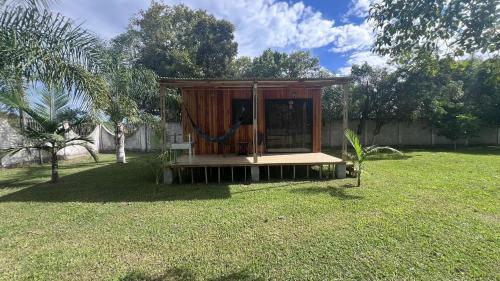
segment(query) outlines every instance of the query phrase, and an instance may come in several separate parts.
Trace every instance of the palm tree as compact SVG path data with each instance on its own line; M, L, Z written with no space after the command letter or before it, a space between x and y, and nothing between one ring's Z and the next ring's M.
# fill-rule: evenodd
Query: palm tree
M156 79L157 77L153 71L142 67L128 64L124 58L123 54L113 49L109 49L106 54L107 58L104 64L103 70L108 86L108 91L107 95L108 101L102 108L104 112L108 115L115 128L115 136L116 158L116 163L126 163L125 146L124 121L135 122L146 119L149 115L144 112L140 112L137 104L133 97L137 97L144 96L147 91L154 92L158 92Z
M0 102L10 107L17 108L32 118L37 123L25 127L23 134L28 141L26 145L6 151L8 155L25 149L29 151L33 148L49 152L51 157L51 182L56 183L59 178L57 153L64 148L71 146L79 146L83 147L88 151L95 161L97 161L97 156L95 152L89 144L93 143L91 139L74 134L70 129L90 121L85 117L70 121L62 120L60 116L67 109L69 102L68 95L59 89L54 91L46 90L42 92L40 102L31 107L27 104L25 100L16 93L8 92L0 92Z
M396 153L402 155L400 151L388 146L378 146L374 145L366 147L363 147L360 142L358 135L348 129L345 132L345 136L352 146L354 150L355 154L350 156L354 163L357 176L357 186L359 187L361 184L361 175L363 171L363 165L365 160L371 155L378 152L382 151L386 151Z
M62 15L53 13L46 9L50 0L22 0L16 1L0 0L0 82L7 91L14 92L24 100L26 84L40 82L48 87L63 86L66 92L71 93L76 97L82 97L90 104L100 105L103 101L103 95L106 91L106 85L103 79L97 74L101 60L100 55L101 48L98 39L92 34ZM20 111L21 118L24 113Z

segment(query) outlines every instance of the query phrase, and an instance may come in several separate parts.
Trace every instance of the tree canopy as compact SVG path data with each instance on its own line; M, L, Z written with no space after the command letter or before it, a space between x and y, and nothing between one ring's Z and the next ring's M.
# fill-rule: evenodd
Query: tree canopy
M319 63L319 59L312 56L310 52L306 51L298 51L290 53L290 54L282 52L274 51L270 49L266 49L261 55L252 59L248 57L240 57L233 63L232 72L233 76L238 77L279 78L301 78L331 75L321 68Z
M436 51L437 49L448 54L461 55L465 53L471 54L478 51L483 52L497 52L500 48L499 9L498 0L451 0L447 1L439 0L380 0L371 5L369 18L375 23L377 34L374 49L379 53L397 58L413 56L422 51Z
M5 89L19 92L22 97L26 83L38 81L48 86L63 86L66 90L95 103L101 101L102 94L105 90L104 82L98 74L100 60L99 54L100 46L97 38L86 30L75 24L72 20L39 7L26 4L27 5L11 5L2 8L0 15L0 74L2 83Z
M183 5L170 6L157 2L153 2L148 9L140 12L137 16L132 19L128 31L114 39L114 43L129 53L129 58L134 62L152 70L159 76L176 77L225 77L229 75L230 66L237 53L237 44L234 40L234 27L230 22L218 19L202 10L193 10Z

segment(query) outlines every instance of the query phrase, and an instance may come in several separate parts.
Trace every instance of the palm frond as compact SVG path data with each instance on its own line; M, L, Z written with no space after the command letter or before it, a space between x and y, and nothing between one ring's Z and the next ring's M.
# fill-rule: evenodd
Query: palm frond
M40 93L40 101L35 104L34 109L39 115L43 116L47 119L53 121L62 121L57 119L57 115L69 107L69 97L62 89L58 88L51 90L48 88L44 88Z
M347 128L344 134L347 139L351 144L356 154L357 160L361 162L364 160L363 149L360 143L359 137L353 131Z
M17 7L0 13L0 68L10 68L16 70L28 82L40 81L49 86L62 85L69 92L73 92L75 97L87 96L93 101L103 96L105 89L105 84L97 74L101 60L99 42L97 38L67 18L59 14L54 14L49 11L40 11L33 8Z
M387 146L381 146L383 147L377 146L372 146L365 149L365 153L368 155L374 153L383 152L383 151L391 153L394 153L399 155L403 155L404 154L400 151L394 148Z

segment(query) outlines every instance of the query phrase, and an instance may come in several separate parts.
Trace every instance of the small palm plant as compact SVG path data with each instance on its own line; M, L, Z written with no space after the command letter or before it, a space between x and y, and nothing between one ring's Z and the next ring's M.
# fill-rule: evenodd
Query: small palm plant
M363 171L363 165L365 160L371 155L381 151L385 151L399 154L400 155L404 155L400 151L388 146L378 146L374 145L366 147L363 147L360 142L358 135L348 129L345 132L345 136L352 146L354 150L355 154L350 156L354 163L354 167L356 171L357 179L357 186L359 187L361 184L361 175Z
M25 127L22 133L27 140L27 144L8 150L6 154L12 154L24 149L29 151L33 148L49 152L51 156L51 163L52 169L51 178L51 182L56 183L59 178L57 152L66 147L73 146L79 146L83 147L88 151L95 161L97 161L97 156L94 150L88 145L92 143L92 140L86 137L82 137L73 133L70 129L88 122L89 118L83 117L76 120L63 122L59 116L64 113L67 108L69 100L63 91L60 90L56 91L43 91L41 101L31 108L22 97L16 93L0 92L0 102L10 107L19 109L33 119L36 123Z

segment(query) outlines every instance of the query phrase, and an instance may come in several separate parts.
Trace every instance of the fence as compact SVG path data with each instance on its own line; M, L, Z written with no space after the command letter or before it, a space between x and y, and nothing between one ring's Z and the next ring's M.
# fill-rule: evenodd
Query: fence
M419 146L452 145L453 141L438 135L436 130L429 126L424 121L404 122L392 121L383 126L378 136L373 136L374 121L369 120L360 137L363 143L396 146ZM159 149L161 145L152 128L144 124L135 128L130 128L131 135L126 136L125 144L126 150L146 152ZM94 141L93 148L99 152L106 152L115 151L114 132L102 125L97 125L93 129L89 128L77 129L82 133L87 133ZM0 118L0 150L16 147L23 143L23 138L7 119ZM496 128L483 127L475 137L459 141L458 145L500 145L500 127ZM324 124L322 130L322 141L323 147L341 147L343 135L341 120L334 120L333 122ZM32 149L30 152L23 151L12 156L1 158L1 166L11 166L26 162L39 161L49 157L45 154ZM88 154L83 147L74 146L63 149L57 154L62 158L71 158ZM172 143L179 140L182 130L180 123L167 123L168 142ZM349 128L356 131L359 123L358 119L349 121Z
M375 126L375 122L369 119L360 137L361 142L365 144L372 144L398 146L425 146L452 145L453 141L437 134L437 130L428 125L426 122L418 120L411 122L392 121L383 126L379 134L374 137L372 132ZM500 145L500 127L483 127L475 137L459 140L456 144L463 145ZM341 120L334 120L333 122L324 124L322 130L322 143L324 147L337 147L341 146L343 136ZM349 120L349 128L356 132L359 124L359 120Z
M125 146L128 151L135 151L146 152L159 149L161 144L159 139L151 127L143 125L128 129L133 133L125 136ZM115 151L115 136L113 131L102 125L97 125L91 128L88 127L76 128L76 131L91 138L93 142L92 146L96 152L104 152ZM14 166L21 164L33 162L48 161L49 156L46 152L41 152L35 149L28 150L23 150L11 155L6 156L0 159L0 163L2 167ZM18 129L14 127L8 119L4 118L0 118L0 150L18 147L23 144L24 140ZM89 154L83 147L75 146L71 146L58 151L58 157L65 159L69 159ZM182 134L182 129L179 123L167 123L167 131L169 135L169 141L173 142L176 135Z

